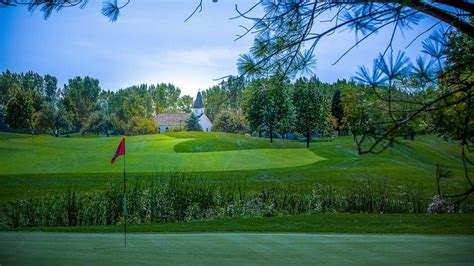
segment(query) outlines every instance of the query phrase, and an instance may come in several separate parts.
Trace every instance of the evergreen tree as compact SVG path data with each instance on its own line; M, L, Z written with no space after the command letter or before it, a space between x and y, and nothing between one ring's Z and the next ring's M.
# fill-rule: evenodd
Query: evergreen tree
M193 113L192 112L190 117L186 122L187 130L190 131L202 131L202 129L199 123L199 118Z

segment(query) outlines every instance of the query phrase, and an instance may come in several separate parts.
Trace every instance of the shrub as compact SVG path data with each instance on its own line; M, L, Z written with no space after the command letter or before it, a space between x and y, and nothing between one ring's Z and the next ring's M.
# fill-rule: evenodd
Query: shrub
M244 133L247 129L247 123L244 116L240 113L235 111L229 110L225 110L216 115L214 122L214 127L215 131L225 132L230 133Z

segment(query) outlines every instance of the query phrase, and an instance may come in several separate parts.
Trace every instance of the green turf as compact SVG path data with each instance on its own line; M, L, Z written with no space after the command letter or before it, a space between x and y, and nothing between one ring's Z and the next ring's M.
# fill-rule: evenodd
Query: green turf
M351 186L353 182L367 177L379 180L385 180L390 186L404 186L423 190L427 197L431 197L435 192L435 168L437 163L441 163L454 174L454 178L445 181L450 189L459 191L465 188L459 145L444 141L434 136L419 136L416 141L403 140L397 145L380 155L358 155L355 145L351 137L339 137L331 142L320 142L312 143L310 149L304 148L304 143L277 139L272 145L268 140L232 134L196 132L179 132L168 134L127 137L127 172L131 182L138 177L142 180L159 176L166 176L175 171L186 172L190 175L218 182L225 180L245 182L250 189L267 184L295 185L310 189L314 181L339 186ZM103 189L111 179L121 181L121 158L114 167L110 165L110 159L121 137L87 137L80 136L56 138L51 136L34 136L5 133L0 133L0 201L25 197L28 191L35 193L62 190L69 186L74 186L83 191L98 190Z
M178 143L174 147L174 151L179 153L200 152L226 151L235 150L264 149L291 148L303 148L302 144L297 142L284 141L277 139L272 143L266 140L245 136L233 134L211 133L203 133L193 132L194 134L181 134L175 133L170 135L177 138L187 137L193 139Z
M233 218L190 222L128 225L128 231L133 232L290 232L335 233L382 233L399 234L403 233L430 234L451 234L474 235L474 215L470 214L443 215L417 214L316 214L312 215L287 216L260 218ZM73 232L89 233L118 232L123 231L123 224L121 225L96 226L56 227L32 228L33 227L11 229L17 231Z
M128 234L127 248L123 246L123 234L24 233L0 233L0 265L23 264L39 264L43 265L60 264L77 264L138 265L147 264L160 265L164 264L175 265L189 264L196 265L262 265L351 264L371 265L400 264L461 264L472 265L474 261L473 254L474 236L431 236L409 235L367 235L327 234L263 234L247 233L166 234Z
M178 153L173 150L176 145L196 139L176 138L166 135L148 135L146 136L127 137L127 171L135 172L178 171L182 172L205 171L223 171L276 168L283 168L311 164L325 158L317 156L309 150L294 145L280 146L291 147L275 151L276 145L272 148L232 150L200 153ZM120 137L103 138L56 138L48 136L36 136L31 138L17 137L19 135L3 133L0 139L0 172L5 175L20 174L75 173L109 173L122 171L121 163L123 159L119 159L114 167L110 164L110 160L120 140ZM265 147L270 146L263 140L249 138L254 145ZM227 135L214 133L213 135L224 139ZM238 142L241 138L235 138Z

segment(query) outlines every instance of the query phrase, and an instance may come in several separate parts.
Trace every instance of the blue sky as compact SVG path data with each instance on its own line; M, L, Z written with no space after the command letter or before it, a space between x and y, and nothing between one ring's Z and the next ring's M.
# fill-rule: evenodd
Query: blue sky
M199 88L203 90L217 83L214 79L231 74L237 74L236 63L239 55L247 52L252 44L252 35L234 42L235 35L243 31L238 26L247 22L240 20L228 20L235 15L234 5L237 1L241 8L250 7L254 1L247 0L235 1L220 1L214 5L211 1L204 1L203 11L184 23L184 19L192 12L197 1L175 0L141 0L132 2L123 11L117 22L112 23L100 13L101 1L90 1L85 9L73 8L65 9L59 13L53 13L48 20L44 20L40 12L30 13L24 8L0 8L0 71L10 70L14 72L35 71L41 74L50 74L58 77L61 87L69 78L88 75L99 79L102 88L106 90L115 90L136 84L149 83L170 82L181 88L183 94L194 96ZM338 33L320 43L317 49L316 75L323 81L331 82L341 78L349 78L354 75L358 65L371 65L372 61L387 43L390 33L388 29L364 43L336 65L331 65L345 50L353 44L355 37L353 33L347 31ZM424 19L416 31L397 35L395 45L402 48L406 46L413 37L433 23L433 19ZM421 43L417 42L405 52L413 59L419 54Z

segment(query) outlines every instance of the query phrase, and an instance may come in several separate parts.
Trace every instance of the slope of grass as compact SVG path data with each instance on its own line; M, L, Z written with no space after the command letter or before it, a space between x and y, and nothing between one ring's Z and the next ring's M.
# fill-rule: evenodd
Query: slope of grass
M206 135L196 135L200 137L180 143L174 146L174 151L179 153L200 152L226 151L233 150L265 149L292 148L302 148L305 146L300 143L277 139L272 143L265 139L261 139L257 138L233 134L217 133ZM177 136L181 137L183 136L173 133L168 136Z

